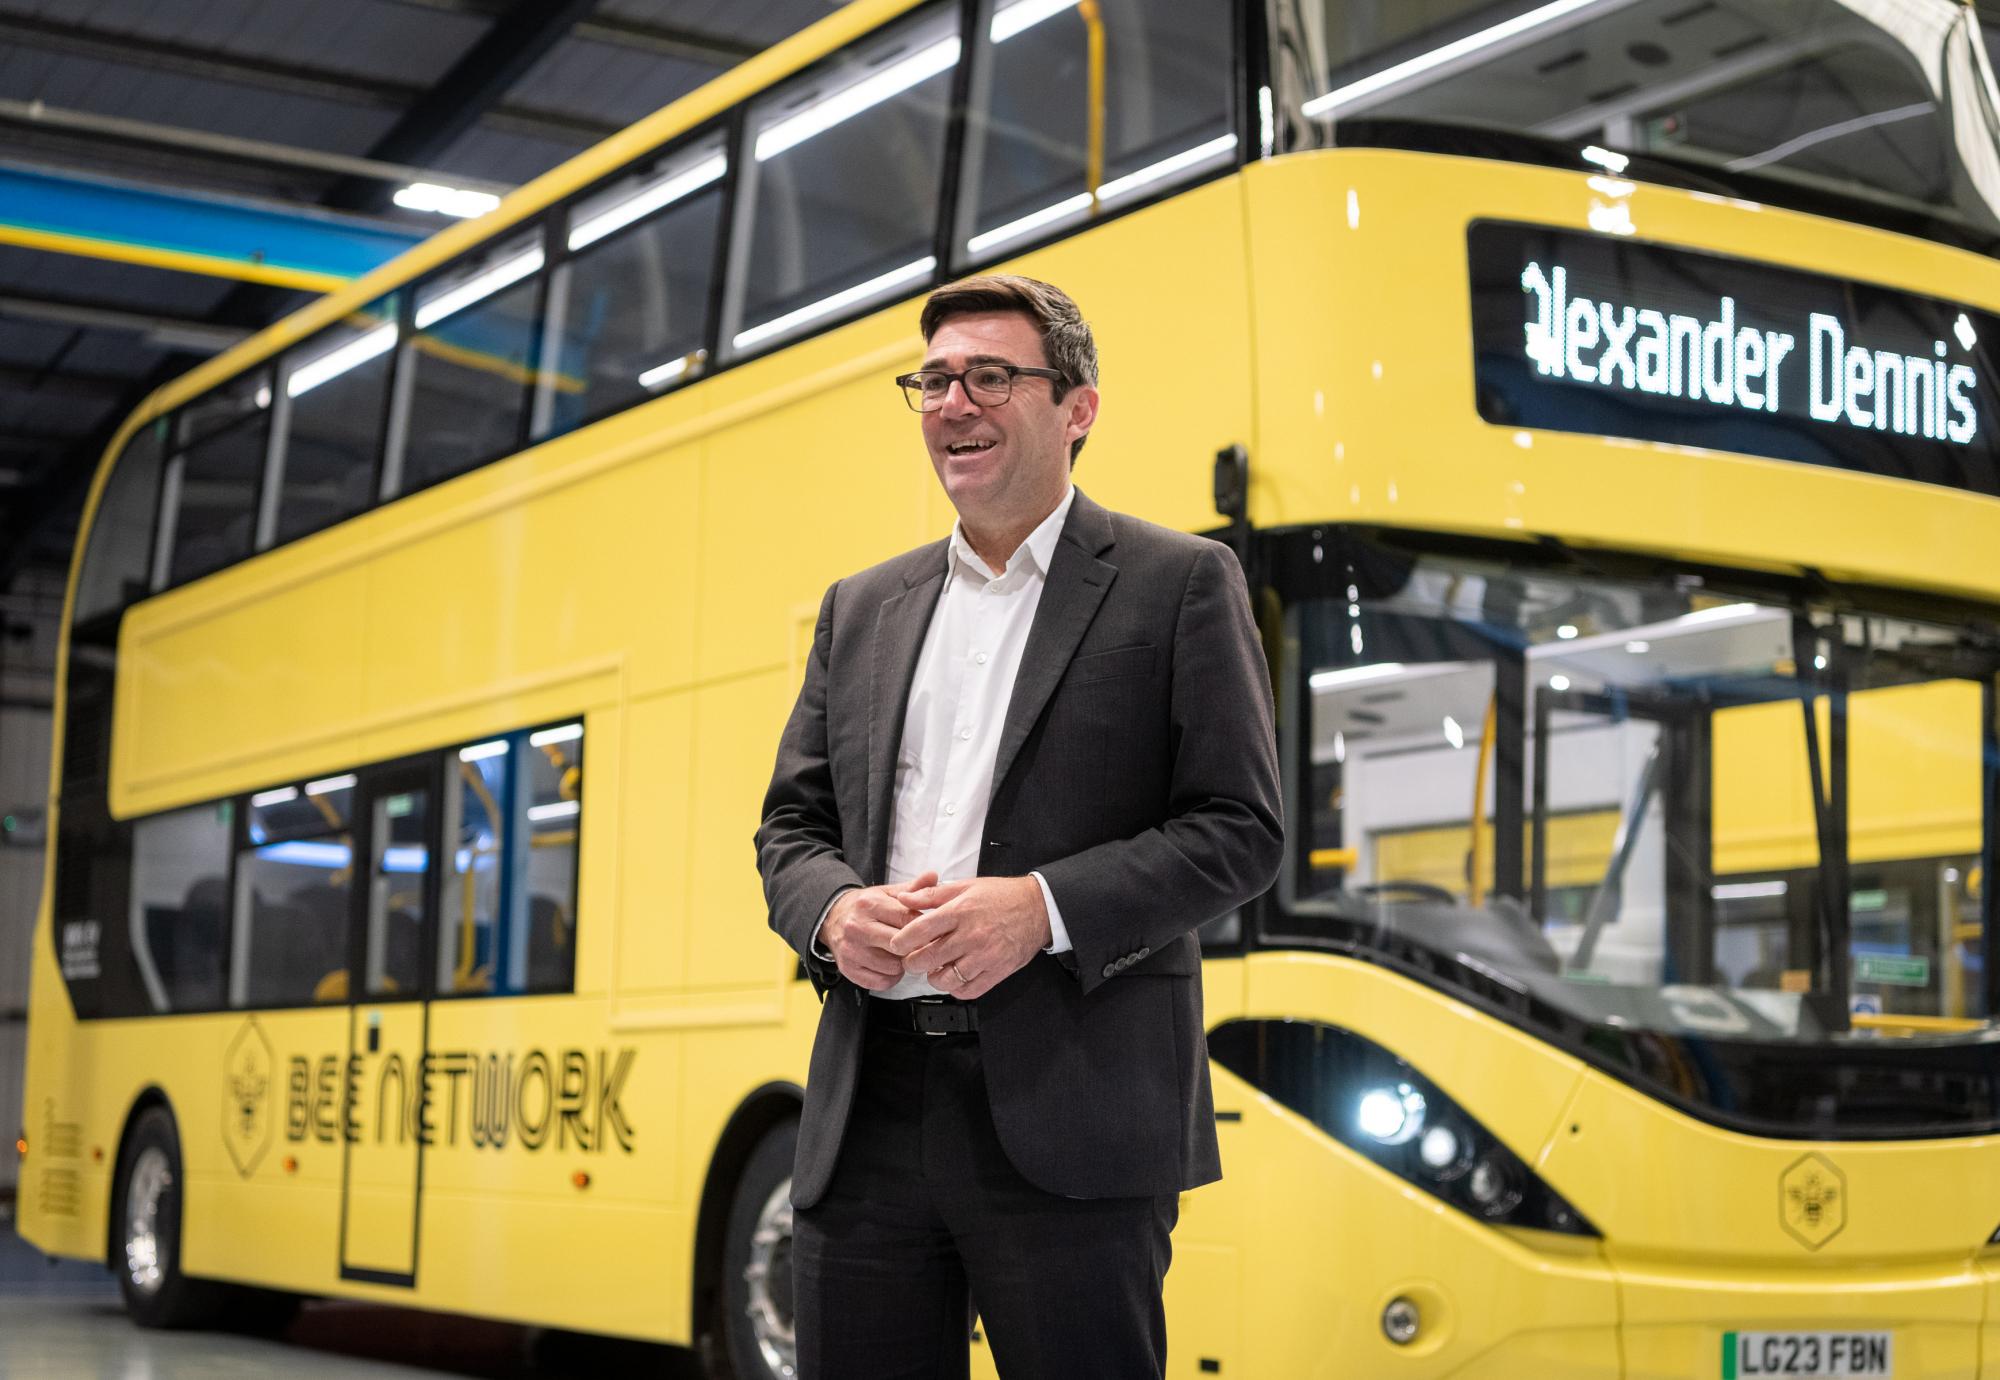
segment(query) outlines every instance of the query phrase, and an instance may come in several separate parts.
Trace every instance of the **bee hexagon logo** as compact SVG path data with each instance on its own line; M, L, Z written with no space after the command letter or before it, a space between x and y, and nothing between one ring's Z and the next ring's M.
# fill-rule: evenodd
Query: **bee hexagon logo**
M1824 1155L1814 1152L1804 1156L1788 1167L1780 1177L1780 1222L1788 1234L1810 1250L1817 1250L1840 1233L1846 1225L1847 1189L1844 1173Z
M240 1175L248 1178L269 1148L274 1124L270 1110L274 1057L268 1040L253 1016L232 1037L225 1051L222 1109L224 1144Z

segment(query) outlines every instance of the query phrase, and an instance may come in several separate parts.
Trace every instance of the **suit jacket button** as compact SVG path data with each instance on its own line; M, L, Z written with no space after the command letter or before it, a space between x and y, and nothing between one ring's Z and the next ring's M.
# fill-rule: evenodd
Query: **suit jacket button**
M1115 962L1105 966L1102 973L1102 977L1109 978L1113 977L1118 970L1118 966Z
M1151 951L1149 947L1142 947L1135 956L1136 959L1143 959L1149 955Z

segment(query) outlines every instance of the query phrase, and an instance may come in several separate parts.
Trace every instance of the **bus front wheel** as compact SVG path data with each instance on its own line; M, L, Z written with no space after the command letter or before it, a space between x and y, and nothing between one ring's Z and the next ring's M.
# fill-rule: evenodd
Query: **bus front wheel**
M767 1131L748 1158L732 1199L723 1250L722 1331L734 1380L790 1380L798 1375L793 1313L791 1176L798 1131L797 1122L788 1120Z
M161 1328L192 1327L215 1321L223 1303L223 1291L213 1283L189 1278L180 1270L183 1199L182 1167L175 1120L164 1106L146 1108L135 1124L120 1159L112 1203L113 1223L112 1262L128 1314L141 1326Z

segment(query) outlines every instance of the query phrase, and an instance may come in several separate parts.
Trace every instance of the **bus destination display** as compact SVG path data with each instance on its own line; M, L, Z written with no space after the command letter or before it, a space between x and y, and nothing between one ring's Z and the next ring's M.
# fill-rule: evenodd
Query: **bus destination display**
M1489 423L1692 445L1885 475L2000 496L1993 345L2000 340L2000 318L1943 300L1727 257L1602 235L1483 220L1468 229L1478 410Z

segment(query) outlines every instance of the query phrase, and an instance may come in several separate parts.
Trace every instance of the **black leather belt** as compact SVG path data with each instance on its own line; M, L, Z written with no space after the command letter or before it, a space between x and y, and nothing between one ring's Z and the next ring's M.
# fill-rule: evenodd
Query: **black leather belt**
M871 997L868 1003L870 1025L897 1032L931 1036L976 1033L978 1026L977 1004L941 997L922 997L903 1000L890 1000Z

